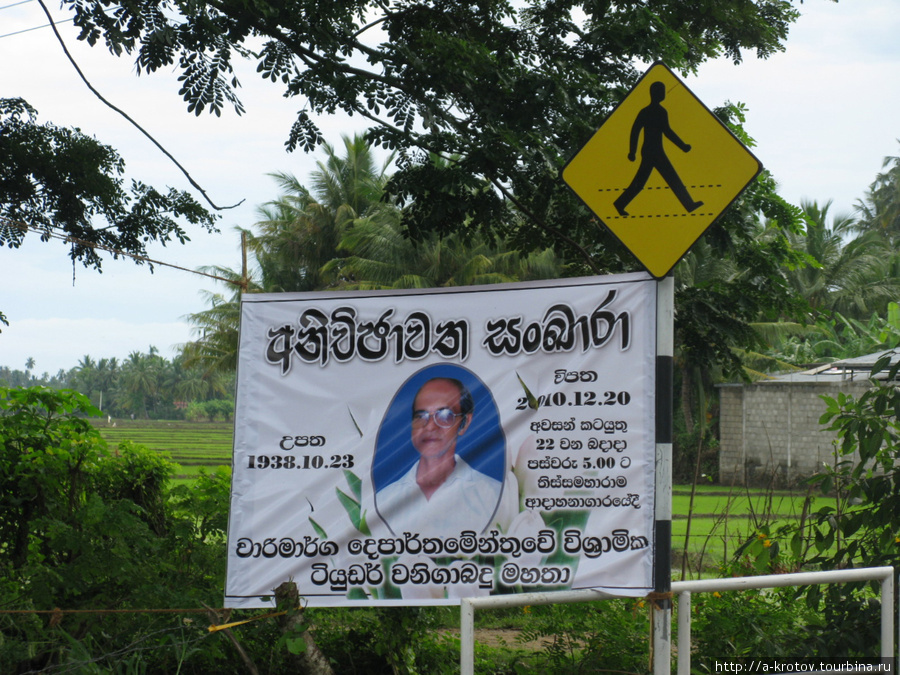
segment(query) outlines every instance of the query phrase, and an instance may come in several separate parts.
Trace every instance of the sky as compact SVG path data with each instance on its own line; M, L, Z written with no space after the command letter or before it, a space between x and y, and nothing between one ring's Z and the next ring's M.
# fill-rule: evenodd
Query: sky
M783 51L761 62L751 52L738 67L726 60L711 61L684 82L711 109L727 101L744 103L748 110L745 128L758 144L752 150L779 183L782 196L795 204L804 199L833 202L831 213L849 213L882 168L883 157L900 155L900 42L900 0L805 0ZM285 152L284 143L301 102L282 98L278 86L260 80L249 63L238 74L246 112L239 117L228 109L220 117L189 114L179 95L175 71L136 76L132 59L112 57L102 46L91 48L76 40L72 23L62 23L59 31L86 77L104 96L131 116L173 154L217 205L240 205L222 212L217 235L192 228L188 245L152 246L150 258L190 270L209 264L240 269L239 239L234 227L248 227L258 220L257 207L278 197L278 186L268 174L281 170L306 180L319 156ZM145 352L152 346L169 359L192 335L185 316L206 308L204 291L227 291L209 278L165 266L156 266L154 272L127 259L105 260L102 274L78 265L73 268L63 242L43 243L30 234L20 249L0 248L0 308L12 325L0 327L0 365L24 370L27 358L34 358L36 374L74 368L84 356L125 358L133 351ZM133 126L101 103L78 77L49 28L19 32L48 23L35 0L0 0L0 98L22 97L38 110L38 121L74 127L117 149L127 164L127 176L157 187L192 188L177 168ZM363 119L340 117L317 119L327 141L338 146L342 135L364 130ZM66 19L55 3L50 4L55 19Z

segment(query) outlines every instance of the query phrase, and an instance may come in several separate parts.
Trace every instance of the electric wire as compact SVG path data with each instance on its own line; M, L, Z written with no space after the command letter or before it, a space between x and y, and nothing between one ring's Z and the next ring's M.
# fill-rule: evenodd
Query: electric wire
M69 51L58 29L58 24L74 20L74 18L57 21L53 18L49 10L43 0L36 0L50 23L45 25L19 31L1 36L0 38L7 37L45 27L51 28L57 41L62 49L66 57L76 71L79 77L93 94L105 105L120 115L139 131L174 164L191 184L216 211L233 209L243 203L243 199L235 204L227 206L220 206L212 200L202 186L198 184L181 163L146 130L123 110L114 105L101 94L87 78Z
M30 2L35 1L33 0L19 0L21 1L17 2L3 6L0 6L0 11L17 6L29 3Z
M24 29L1 35L0 34L0 39L6 38L44 28L52 27L53 24L48 23L43 25L33 27ZM56 21L56 25L69 22L74 21L74 18L70 18ZM27 2L34 1L32 0L24 0Z
M15 221L0 215L0 228L6 226L14 228L24 232L32 232L47 238L58 239L66 243L75 244L97 250L103 250L124 257L128 257L141 262L167 267L202 276L233 285L242 286L241 282L236 281L212 274L157 260L144 256L117 249L81 239L68 234L56 232L50 229L41 228Z

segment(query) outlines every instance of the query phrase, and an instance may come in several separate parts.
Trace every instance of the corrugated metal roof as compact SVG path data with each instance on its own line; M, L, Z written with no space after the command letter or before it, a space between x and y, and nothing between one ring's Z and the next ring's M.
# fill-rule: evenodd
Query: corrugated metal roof
M891 365L896 364L900 359L900 353L893 350L885 350L866 355L819 365L808 370L774 374L753 384L776 384L795 383L799 384L820 383L825 384L846 381L864 381L869 378L869 373L879 359L886 355L891 355ZM878 378L883 379L885 373L879 373ZM739 382L732 386L742 386Z

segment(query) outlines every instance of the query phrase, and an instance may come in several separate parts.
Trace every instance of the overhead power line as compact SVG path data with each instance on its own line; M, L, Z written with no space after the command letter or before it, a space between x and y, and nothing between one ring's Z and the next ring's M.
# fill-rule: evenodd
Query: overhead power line
M35 0L19 0L21 1L17 2L3 6L0 6L0 10L2 10L10 8L24 4L34 1Z
M70 235L36 227L0 216L0 225L15 228L21 231L37 233L43 237L58 239L67 243L76 244L92 249L105 251L142 262L176 269L186 272L210 278L240 287L242 283L212 274L153 259L146 256L139 255L87 241Z
M0 34L0 39L17 35L53 26L50 23L42 25L24 29L1 35ZM55 22L58 24L74 21L74 17L69 19L65 19ZM24 0L24 2L30 2L34 0ZM10 5L7 7L11 7L15 5ZM24 3L16 3L20 5ZM5 7L0 9L5 9Z
M50 23L45 25L14 32L0 37L7 37L45 27L51 28L66 57L74 68L80 78L91 92L105 105L120 115L139 131L167 157L182 173L191 184L215 210L226 210L235 208L244 202L243 198L238 203L228 206L220 206L213 202L207 193L167 149L158 142L155 138L124 111L111 103L97 90L87 78L69 51L62 37L57 28L57 24L75 20L67 19L57 22L52 16L43 0L36 0Z

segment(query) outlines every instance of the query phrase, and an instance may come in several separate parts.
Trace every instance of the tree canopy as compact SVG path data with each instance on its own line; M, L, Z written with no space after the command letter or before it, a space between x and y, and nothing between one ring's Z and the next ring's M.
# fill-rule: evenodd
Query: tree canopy
M85 41L106 44L112 53L133 55L140 73L175 67L180 73L181 93L190 111L220 113L228 104L241 111L233 60L241 56L256 62L258 74L283 88L286 97L299 99L300 112L287 135L287 147L310 150L324 140L315 118L341 111L371 121L370 140L397 151L400 170L394 174L388 192L412 207L404 211L404 223L412 234L434 229L443 234L469 227L504 229L511 204L528 216L529 226L520 239L545 247L534 235L567 241L598 271L604 257L585 242L598 238L590 217L559 184L556 172L606 116L639 75L634 62L663 59L673 68L689 72L710 57L726 56L738 63L747 49L764 58L782 48L790 24L799 14L788 0L729 0L697 6L677 0L627 0L623 2L584 0L477 0L350 0L333 4L305 0L234 2L227 0L140 0L118 7L101 0L65 0ZM457 159L443 167L428 161L428 152Z
M187 362L211 372L232 372L236 369L241 292L273 292L352 289L421 288L520 281L561 276L563 265L550 248L524 255L510 248L505 238L457 233L441 237L431 232L417 242L405 237L400 227L402 212L384 193L388 166L377 167L373 160L372 147L363 136L343 137L343 155L326 143L323 149L326 161L320 162L308 178L309 188L287 173L272 174L283 194L259 208L260 221L255 224L257 233L242 231L250 254L248 277L226 267L205 268L231 284L233 294L207 293L208 309L187 316L199 338L183 346Z
M127 187L123 184L124 162L115 150L78 130L37 123L37 111L22 99L0 99L0 246L19 247L29 229L40 231L45 241L55 234L64 239L69 246L71 259L100 270L102 260L95 245L111 252L114 258L124 255L144 256L149 242L189 241L181 221L213 230L216 218L199 205L189 193L173 189L163 192L135 180Z

